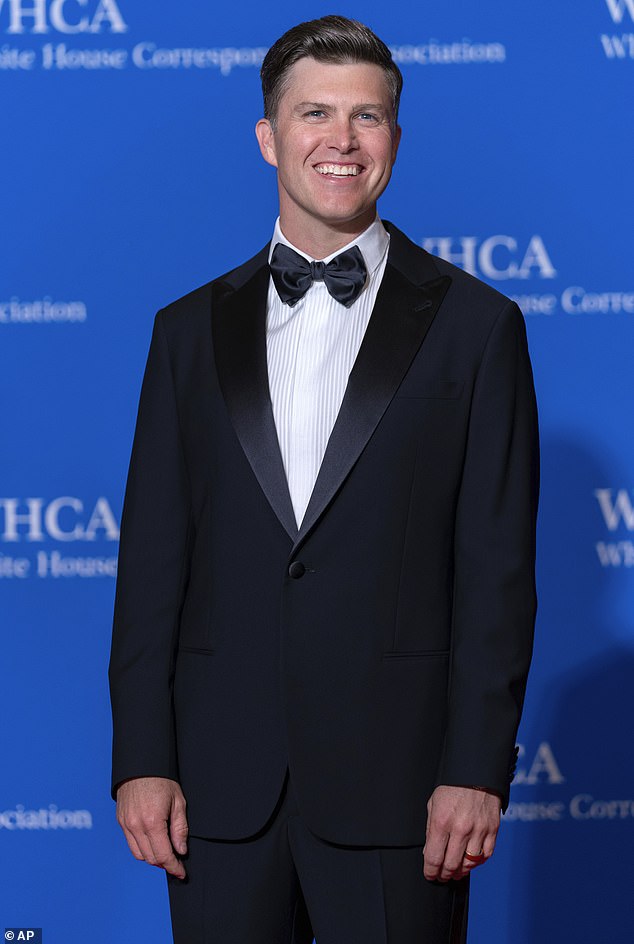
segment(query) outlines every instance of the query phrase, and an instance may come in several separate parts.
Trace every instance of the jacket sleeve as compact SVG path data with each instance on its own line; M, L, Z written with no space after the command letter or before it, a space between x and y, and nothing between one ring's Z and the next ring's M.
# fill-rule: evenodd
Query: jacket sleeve
M454 551L454 601L447 734L437 783L482 786L500 794L505 810L516 758L515 739L521 713L532 650L536 602L534 567L539 468L537 412L523 316L511 301L501 310L488 337L474 385L465 459L457 509Z
M109 673L113 721L112 795L122 780L142 776L160 776L178 780L172 701L172 685L179 619L188 573L190 514L190 491L183 453L171 367L161 311L156 318L142 389L123 510L113 633Z

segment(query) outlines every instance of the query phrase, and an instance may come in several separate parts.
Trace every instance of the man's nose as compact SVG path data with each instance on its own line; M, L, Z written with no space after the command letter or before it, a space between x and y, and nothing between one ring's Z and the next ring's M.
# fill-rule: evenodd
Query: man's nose
M357 148L358 144L356 130L353 123L347 119L343 119L335 122L331 127L328 139L328 146L335 148L342 153L346 153Z

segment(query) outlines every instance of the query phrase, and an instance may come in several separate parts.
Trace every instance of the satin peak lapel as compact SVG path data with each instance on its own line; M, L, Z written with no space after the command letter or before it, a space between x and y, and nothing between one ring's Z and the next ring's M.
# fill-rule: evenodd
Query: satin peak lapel
M297 528L280 451L269 391L266 352L266 303L269 279L269 267L264 263L245 283L233 291L221 282L214 291L212 326L217 373L229 415L242 448L265 495L283 526L294 541L297 535Z
M297 537L296 546L308 533L331 501L363 451L413 360L443 300L451 281L449 277L437 277L419 286L414 284L393 265L388 262L372 315L349 379L343 401L329 441L314 489Z

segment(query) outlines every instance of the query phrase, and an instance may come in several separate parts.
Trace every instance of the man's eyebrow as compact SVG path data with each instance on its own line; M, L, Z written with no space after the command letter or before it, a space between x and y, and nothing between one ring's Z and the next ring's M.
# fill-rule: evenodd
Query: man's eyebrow
M292 110L297 112L307 110L320 110L327 111L337 109L332 103L328 103L311 101L305 101L297 103ZM352 105L351 111L356 112L369 110L384 113L388 110L382 103L361 103Z
M310 110L327 110L333 107L331 105L323 102L305 101L295 104L293 111L297 111L309 109Z
M362 103L353 105L353 111L369 111L367 110L382 112L382 113L386 112L386 108L383 104L379 103Z

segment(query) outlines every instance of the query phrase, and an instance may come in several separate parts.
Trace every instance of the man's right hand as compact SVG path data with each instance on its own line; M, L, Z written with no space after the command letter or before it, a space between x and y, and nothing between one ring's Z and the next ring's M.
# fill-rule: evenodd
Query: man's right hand
M123 830L132 853L137 859L162 868L175 877L184 879L186 875L184 865L176 855L186 855L188 828L185 809L186 802L179 784L173 780L157 777L131 779L121 783L117 790L117 819Z

